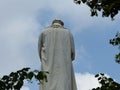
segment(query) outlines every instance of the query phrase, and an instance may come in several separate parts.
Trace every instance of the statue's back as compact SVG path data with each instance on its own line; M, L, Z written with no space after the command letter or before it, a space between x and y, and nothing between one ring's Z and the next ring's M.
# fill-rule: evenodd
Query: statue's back
M57 25L55 25L50 27L49 28L41 33L42 39L39 40L40 44L42 44L41 50L39 50L41 54L41 68L43 71L47 71L49 72L48 76L47 74L48 82L44 82L44 83L42 86L41 84L42 90L77 90L76 87L75 79L73 70L72 61L74 58L75 52L74 47L74 43L72 35L69 31L61 26Z

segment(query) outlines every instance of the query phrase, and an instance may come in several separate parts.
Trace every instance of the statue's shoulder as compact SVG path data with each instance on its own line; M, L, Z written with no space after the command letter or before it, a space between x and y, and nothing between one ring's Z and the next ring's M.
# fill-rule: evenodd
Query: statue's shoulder
M42 32L40 33L44 33L50 30L52 28L49 26L47 27L46 27L40 31Z
M67 28L63 27L62 29L66 32L70 33L70 30Z
M69 29L66 28L62 26L61 27L49 26L45 28L44 28L41 33L43 33L43 34L51 32L53 30L55 29L53 28L56 28L60 30L61 31L65 32L66 33L70 33Z

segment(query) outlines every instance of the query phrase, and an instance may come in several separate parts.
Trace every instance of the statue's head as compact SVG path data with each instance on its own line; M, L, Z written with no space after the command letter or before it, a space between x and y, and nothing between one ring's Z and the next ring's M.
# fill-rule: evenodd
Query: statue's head
M56 23L61 24L59 25L64 26L64 22L62 20L56 19L54 21L53 19L52 25L54 25Z

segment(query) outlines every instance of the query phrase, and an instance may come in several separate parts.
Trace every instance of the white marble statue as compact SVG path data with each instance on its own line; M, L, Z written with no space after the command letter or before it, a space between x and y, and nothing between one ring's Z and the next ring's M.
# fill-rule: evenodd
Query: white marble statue
M48 71L49 73L47 76L48 82L42 81L40 90L77 90L75 78L73 68L72 62L75 58L75 53L74 42L72 34L65 28L64 27L63 28L64 24L61 20L54 20L51 26L46 28L45 29L43 32L41 32L38 43L39 57L40 55L41 65L41 70L44 71Z

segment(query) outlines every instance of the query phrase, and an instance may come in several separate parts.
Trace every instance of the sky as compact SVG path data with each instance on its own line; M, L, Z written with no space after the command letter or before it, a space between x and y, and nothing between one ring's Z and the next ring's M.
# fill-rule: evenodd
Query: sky
M115 62L115 57L114 59L115 54L119 52L117 47L113 47L113 46L109 44L109 40L113 38L120 27L119 23L120 21L120 13L116 16L114 21L113 21L109 18L102 18L100 12L99 17L91 17L90 14L90 9L85 5L76 5L73 1L73 0L41 0L0 0L0 77L9 73L23 68L24 67L29 67L33 70L36 69L40 70L40 61L37 48L38 48L38 38L40 33L45 27L49 26L54 19L61 19L64 23L66 28L68 28L73 35L74 37L75 46L76 54L76 58L73 62L76 79L78 90L88 90L93 88L99 86L98 82L94 76L95 74L100 73L104 73L120 83L120 70L119 72L120 65ZM24 86L23 86L21 90L38 90L40 86L36 84L38 83L28 84L26 81Z

